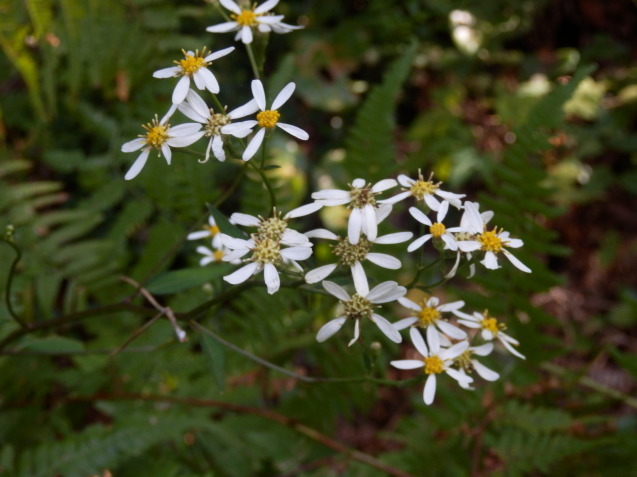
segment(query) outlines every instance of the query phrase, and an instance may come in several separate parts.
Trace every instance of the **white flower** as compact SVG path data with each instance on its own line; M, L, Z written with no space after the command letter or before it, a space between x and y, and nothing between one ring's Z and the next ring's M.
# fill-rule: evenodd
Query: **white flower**
M219 0L224 7L232 12L231 17L233 21L226 22L208 27L206 30L214 33L221 33L239 30L234 40L240 40L245 44L250 44L253 40L253 35L252 28L256 28L263 33L271 31L278 33L286 33L303 27L289 25L281 22L283 15L272 15L267 13L278 4L279 0L268 0L261 5L250 9L243 9L236 3L232 0Z
M461 199L466 195L447 192L439 189L442 182L435 183L432 181L433 173L430 176L429 180L425 180L419 169L418 172L418 179L414 180L405 175L399 175L398 180L399 184L404 187L402 192L391 198L380 201L382 203L394 204L408 197L413 197L418 201L424 201L429 208L437 212L440 206L440 201L434 196L438 196L444 201L451 203L455 207L460 208L461 204Z
M413 325L426 329L430 327L437 329L441 334L446 335L453 339L461 340L467 337L466 333L443 318L443 313L452 313L460 318L467 315L458 311L465 305L464 301L457 301L444 304L440 304L438 297L432 296L421 306L405 297L398 299L399 303L410 310L417 312L417 316L413 316L400 320L394 324L397 329L401 330ZM442 335L440 339L445 339Z
M146 134L140 135L137 139L124 143L121 148L122 152L132 152L142 149L141 153L128 171L125 176L125 180L130 180L137 176L141 171L146 163L151 150L158 150L158 155L163 155L170 165L172 154L170 147L185 147L190 145L202 137L204 133L201 129L201 125L196 123L190 123L182 124L172 127L167 121L176 109L174 105L165 116L159 121L156 115L152 122L141 126L146 130Z
M197 240L210 237L212 240L212 244L213 248L218 249L222 249L222 241L219 228L216 224L214 217L211 214L208 219L208 225L204 225L203 230L193 232L187 235L187 240Z
M251 252L251 257L245 260L249 263L230 274L222 278L229 283L234 284L243 283L252 276L263 271L265 283L269 294L275 293L280 287L280 280L277 268L280 264L288 260L294 263L299 260L305 260L312 255L312 246L298 246L282 248L279 241L269 237L260 237L256 234L250 239L246 240L235 238L222 234L223 245L232 251L223 257L223 261L231 262L240 258Z
M457 370L450 367L453 363L453 360L464 352L469 346L468 341L462 341L446 349L441 349L438 332L432 327L427 328L427 340L429 347L425 344L425 341L419 331L415 328L411 328L410 332L410 336L414 345L417 350L424 358L424 360L417 360L413 359L392 361L390 364L399 369L414 369L423 368L424 373L428 375L424 388L423 397L425 404L430 405L434 400L436 388L436 375L444 372L457 381L464 387L473 381L471 377Z
M250 102L228 113L222 112L214 112L196 92L191 89L188 93L185 101L178 105L178 109L187 117L202 124L205 136L210 138L206 151L204 161L198 161L204 163L208 161L211 151L219 161L226 161L222 137L225 135L231 135L240 138L246 137L252 130L250 127L238 128L231 128L232 120L256 112L258 109L255 102Z
M471 346L454 360L454 365L458 367L460 372L464 374L469 373L473 370L477 372L479 376L488 381L496 381L500 376L498 373L492 370L473 358L473 354L481 357L489 355L493 350L494 348L492 343L486 343L479 346ZM461 386L466 389L472 389L469 384L463 385L463 382L459 382Z
M507 328L503 323L499 323L497 319L489 315L487 310L482 314L475 312L471 315L462 313L462 318L457 321L462 324L468 327L482 330L481 335L484 340L489 341L496 339L512 354L522 359L526 357L517 351L513 346L519 346L519 342L507 334L503 330Z
M407 250L411 252L422 246L428 241L433 238L434 240L439 239L445 243L444 248L455 251L459 249L453 234L465 231L460 227L454 227L448 228L442 223L446 216L450 204L446 201L441 203L437 211L436 223L434 223L420 210L414 207L409 208L409 213L422 224L429 226L429 233L422 236L417 239L409 245Z
M329 281L322 281L324 289L340 300L343 307L343 314L335 319L328 322L319 329L316 338L318 342L323 342L336 333L343 325L347 319L354 320L354 337L349 343L349 347L360 337L360 321L363 317L369 319L392 341L399 344L402 340L401 335L389 321L374 312L374 305L393 301L402 296L406 293L406 289L392 281L381 282L370 291L367 282L355 284L356 293L351 296L340 286Z
M203 246L198 246L196 249L197 252L203 255L199 262L199 266L205 266L210 263L216 262L227 261L223 259L230 251L224 247L213 250L207 247ZM229 263L236 264L242 263L237 259L233 260Z
M200 53L197 49L195 52L182 50L185 58L175 62L177 66L157 70L152 74L156 78L160 78L181 77L174 89L172 97L172 104L180 104L186 97L190 88L191 77L199 91L206 89L216 95L219 91L219 85L217 80L213 73L207 68L213 61L226 55L233 51L235 47L231 47L206 55L205 47Z
M377 225L391 210L391 205L379 206L376 200L375 196L386 190L396 186L397 182L393 179L383 179L372 186L363 179L357 178L351 183L349 191L333 189L327 189L315 192L311 195L316 202L324 206L332 206L349 204L348 207L352 209L348 222L348 238L351 244L357 244L361 235L365 234L371 242L377 238Z
M487 230L485 217L479 211L477 203L465 202L464 206L465 210L461 222L464 220L467 232L474 236L463 245L463 251L468 252L480 250L486 253L481 263L488 269L499 269L497 257L497 253L502 253L515 267L524 272L531 273L531 270L505 248L520 248L523 244L523 240L510 238L509 233L496 227L492 230Z
M307 132L293 125L279 122L280 114L278 110L288 100L295 90L295 83L291 82L286 85L278 94L273 101L270 109L266 109L266 100L263 85L260 80L256 79L251 82L251 87L255 103L260 111L257 115L255 120L248 120L225 127L225 131L230 132L237 128L242 129L259 126L260 128L248 144L244 152L242 157L244 161L251 159L260 147L265 135L266 129L271 129L275 127L279 127L291 135L302 140L306 140L310 137Z
M340 264L350 268L354 282L361 281L367 282L366 274L362 265L363 260L367 260L381 267L392 270L398 270L402 265L399 259L387 254L382 253L368 252L374 244L393 244L405 242L414 235L410 232L399 232L377 237L374 241L363 238L359 239L358 244L353 244L346 238L342 238L325 229L317 229L304 234L309 238L320 238L339 241L332 248L333 254L338 258L337 262L316 268L306 273L305 279L308 284L316 283L328 277Z

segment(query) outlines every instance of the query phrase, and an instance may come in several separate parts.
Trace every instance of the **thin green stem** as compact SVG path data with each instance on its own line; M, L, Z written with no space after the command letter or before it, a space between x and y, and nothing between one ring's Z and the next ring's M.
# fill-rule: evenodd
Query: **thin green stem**
M219 113L223 113L225 112L225 108L219 100L217 96L218 95L212 94L212 100Z
M252 46L249 42L248 44L245 44L249 59L253 72L255 79L260 79L260 74L259 69L257 65Z
M13 280L18 262L21 260L22 255L20 250L10 237L10 232L8 230L7 234L9 237L3 237L2 241L11 247L15 251L16 255L11 265L5 287L5 301L8 311L15 321L24 329L28 329L29 325L17 314L13 308L11 301L11 291Z
M264 171L255 165L252 161L247 161L261 177L268 191L270 198L270 210L273 210L276 206L276 198L272 187Z
M242 179L245 174L246 164L247 163L243 162L239 171L230 187L220 196L213 202L213 206L218 208L226 199L232 195L239 185Z

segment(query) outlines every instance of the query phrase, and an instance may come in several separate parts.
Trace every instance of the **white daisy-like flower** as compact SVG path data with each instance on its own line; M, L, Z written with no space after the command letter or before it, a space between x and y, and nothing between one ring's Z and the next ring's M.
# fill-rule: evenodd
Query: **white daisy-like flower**
M267 236L260 236L254 233L252 238L245 240L222 234L223 245L232 251L223 257L223 261L230 262L241 258L251 252L251 256L243 261L248 263L234 272L222 278L229 283L234 284L243 283L251 277L263 271L265 283L269 294L275 293L280 287L280 279L277 267L289 262L293 264L297 261L304 260L310 257L312 253L312 246L297 246L282 248L280 241Z
M171 147L185 147L191 145L203 136L204 131L201 131L201 124L195 123L191 123L181 124L173 127L167 122L177 107L173 105L165 116L159 121L156 115L152 122L142 126L146 131L146 133L131 141L124 143L121 148L122 152L133 152L141 149L142 151L126 174L124 180L131 180L139 174L145 165L150 153L153 149L158 151L158 156L163 155L169 165L172 157Z
M372 185L367 183L364 179L358 178L349 184L350 190L326 189L312 193L312 197L318 203L324 206L347 205L351 210L348 222L348 238L351 244L357 244L362 233L371 241L377 240L377 224L391 211L391 205L387 204L380 206L376 199L377 195L397 185L395 179L384 179Z
M263 85L260 80L256 79L251 82L251 87L254 98L253 100L260 111L257 115L255 120L249 120L236 123L225 127L224 131L231 133L236 129L251 129L257 126L261 127L247 145L242 157L244 161L251 159L262 144L266 131L275 127L279 127L290 135L302 140L306 140L310 137L307 132L293 125L279 122L280 114L278 110L291 96L295 89L295 83L291 82L286 85L278 94L273 101L270 109L266 109L266 100Z
M457 381L463 387L468 386L474 379L451 367L455 359L468 349L469 345L468 341L461 341L450 347L445 349L441 348L439 336L437 331L432 327L427 328L427 337L428 347L420 332L415 328L410 328L410 337L416 349L424 358L424 360L411 359L391 361L390 364L396 368L405 370L422 368L424 373L428 375L424 388L423 397L425 404L430 405L433 401L435 396L437 381L436 375L444 372Z
M322 281L324 289L340 300L343 308L343 314L323 325L319 330L316 337L318 342L324 342L338 331L348 319L354 320L354 336L348 345L350 346L357 341L360 335L360 320L366 318L372 321L392 342L399 343L403 340L401 335L388 320L374 312L374 305L391 302L402 296L406 293L406 289L395 282L391 281L382 282L370 290L367 282L354 284L356 291L351 297L344 288L330 281Z
M271 31L278 33L287 33L293 30L303 28L300 26L294 26L286 24L281 21L284 17L283 15L273 15L268 13L279 3L279 0L268 0L259 6L255 6L250 9L244 9L232 0L219 0L221 5L232 12L231 15L232 21L226 22L216 25L211 26L206 29L208 32L219 33L234 31L238 31L235 40L240 40L245 44L250 44L253 40L253 34L252 29L256 28L261 32L265 33Z
M459 249L455 238L454 233L463 232L462 227L446 227L443 223L449 208L449 202L446 201L441 203L437 211L436 223L434 223L420 210L415 207L409 208L409 213L419 222L429 227L429 233L422 236L417 239L409 245L407 250L411 252L422 246L431 239L436 240L442 240L444 243L444 249L455 251Z
M178 109L187 117L202 124L203 126L204 136L210 138L206 151L204 160L199 162L204 163L208 161L211 151L219 161L225 161L226 158L224 149L223 140L223 135L231 135L238 138L244 138L253 131L250 127L238 128L229 127L234 119L240 118L257 111L258 109L255 102L250 102L228 113L224 112L216 112L211 108L209 108L205 102L192 88L188 93L185 101L179 104Z
M230 251L224 247L216 249L211 249L207 247L203 246L198 246L196 249L197 252L203 255L198 264L203 267L211 263L226 261L228 261L223 258L228 255ZM235 264L241 263L239 259L231 260L230 263Z
M421 328L427 329L431 327L438 330L443 340L445 335L453 339L460 340L466 339L466 332L448 322L443 316L443 313L451 313L459 317L467 316L459 311L465 305L464 301L457 301L444 304L440 304L440 300L436 296L431 296L424 302L422 306L405 297L399 298L399 303L410 310L416 312L416 316L411 316L394 323L395 327L399 330L415 325Z
M492 343L486 343L479 346L471 346L454 360L454 366L457 366L460 372L466 374L471 373L474 369L478 374L479 376L488 381L495 381L500 378L500 374L487 367L474 358L474 355L482 357L489 355L493 350L494 348ZM459 382L461 386L466 389L473 389L468 383L464 386L462 382Z
M412 179L405 175L398 175L398 183L403 187L403 191L393 197L379 201L383 203L393 204L412 196L418 201L424 201L429 208L437 212L442 203L434 196L437 196L444 201L451 203L454 207L461 208L461 200L465 195L448 192L440 189L441 182L433 183L433 173L430 175L429 180L425 180L419 168L418 173L418 179Z
M470 328L481 329L481 335L484 340L489 341L496 339L512 354L524 360L525 356L518 352L513 346L520 346L518 341L504 332L506 327L503 323L499 323L497 319L489 315L486 309L483 314L475 312L471 315L463 313L458 322Z
M213 61L226 55L233 51L235 47L230 47L206 55L206 47L202 51L196 50L195 52L182 50L184 55L184 59L174 61L177 66L170 67L155 71L152 75L156 78L160 78L181 77L174 89L172 99L172 104L178 104L185 100L191 85L191 78L199 90L207 90L214 94L219 93L219 84L215 76L208 68Z
M214 249L221 249L223 244L221 239L220 230L216 223L214 218L211 214L208 219L208 225L204 225L202 230L192 232L187 235L187 240L198 240L206 238L212 238L212 245Z
M381 236L372 241L364 237L360 238L357 244L353 244L346 238L340 237L326 229L316 229L304 234L310 238L322 238L339 242L332 247L332 252L338 258L337 262L322 266L309 271L305 276L306 282L312 284L324 280L340 265L350 268L354 282L361 281L368 281L362 263L367 260L381 267L392 270L398 270L402 265L400 260L388 254L369 252L374 244L395 244L405 242L414 235L410 232L399 232Z
M500 268L498 263L497 254L502 253L515 267L524 272L531 273L531 270L512 254L506 248L518 248L523 246L523 241L519 239L510 238L510 233L496 227L491 230L487 230L485 218L479 211L477 204L472 202L465 202L464 206L465 212L461 221L464 220L466 231L473 236L462 244L458 242L459 247L462 246L463 251L467 252L478 251L482 251L486 254L481 262L488 269L496 269Z

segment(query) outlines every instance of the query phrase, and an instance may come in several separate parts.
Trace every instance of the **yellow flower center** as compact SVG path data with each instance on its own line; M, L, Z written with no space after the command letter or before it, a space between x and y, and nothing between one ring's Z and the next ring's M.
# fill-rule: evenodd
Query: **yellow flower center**
M208 64L205 60L206 52L206 47L200 53L197 49L194 55L186 53L183 49L184 59L175 62L181 69L181 75L186 76L191 76L201 68L206 66Z
M350 243L348 239L338 238L338 244L333 247L333 252L339 259L343 265L350 266L357 262L363 261L366 257L368 252L371 247L372 243L364 237L361 237L359 241L356 245Z
M252 261L255 261L261 264L272 263L272 264L277 263L280 259L280 244L278 240L273 240L266 237L255 241L255 246L253 250Z
M348 207L353 208L362 208L366 205L370 204L376 207L376 201L374 197L374 194L371 190L371 186L372 185L368 184L364 187L360 188L352 187L350 184L350 193L351 201Z
M259 237L266 237L276 241L280 240L287 227L287 221L282 219L277 216L266 219L262 219L258 229L257 233Z
M485 318L480 321L480 326L481 325L483 329L490 331L495 337L500 330L504 329L504 324L498 323L497 319L492 317L488 316L486 310L484 314Z
M365 298L355 293L350 300L346 302L343 302L345 313L348 318L355 319L367 317L370 317L373 311L373 306L371 302Z
M220 231L219 227L216 225L207 225L209 226L204 226L204 229L208 231L211 236L213 236L217 235Z
M423 200L424 196L434 194L438 189L440 184L435 184L430 181L425 181L421 179L416 181L409 189L412 195L418 200Z
M216 113L210 108L210 115L207 122L204 127L205 136L209 137L219 135L221 134L221 129L222 127L231 123L231 119L226 114L222 113Z
M419 313L419 317L420 323L423 327L426 327L433 324L441 318L441 314L436 308L424 306Z
M231 14L231 18L233 18L241 27L246 26L253 27L257 22L257 17L260 15L251 10L243 10L239 15Z
M471 359L472 351L468 349L460 355L454 359L454 365L458 366L458 368L463 369L467 372L472 372L472 366Z
M438 374L442 373L444 369L444 365L442 360L437 356L433 356L429 357L425 357L424 360L425 364L424 369L425 374Z
M215 261L221 261L224 255L223 251L221 250L215 250L213 254L214 256Z
M155 149L160 149L162 145L166 142L169 137L168 132L170 125L168 124L163 125L159 123L158 119L156 116L152 121L152 122L142 126L147 132L146 134L141 136L145 139L146 144Z
M275 127L281 115L275 110L266 110L257 114L256 116L259 126L267 128L271 128Z
M442 236L445 232L446 231L446 227L441 223L434 223L430 228L430 233L434 236L432 237L438 238Z
M487 251L497 253L502 251L505 242L497 236L497 229L489 231L485 231L478 236L478 240L481 244L481 251Z

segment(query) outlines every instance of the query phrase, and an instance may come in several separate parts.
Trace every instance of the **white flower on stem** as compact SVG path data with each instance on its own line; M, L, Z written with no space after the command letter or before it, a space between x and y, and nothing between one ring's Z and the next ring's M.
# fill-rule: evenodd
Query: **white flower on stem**
M142 151L126 174L124 180L131 180L139 174L145 165L152 149L158 151L158 156L163 155L169 165L172 157L171 147L185 147L192 144L202 137L204 133L201 129L201 124L195 123L191 123L181 124L173 127L167 122L177 107L173 105L165 116L159 121L156 115L152 122L142 126L146 131L146 133L131 141L124 143L121 148L122 152L133 152L141 149Z
M440 301L436 296L431 296L421 306L406 297L399 298L399 303L410 310L416 312L415 316L411 316L394 323L395 327L399 330L415 325L426 330L431 327L438 330L443 340L445 335L453 339L460 340L466 339L466 332L448 322L443 316L443 313L451 313L459 317L467 315L458 311L465 305L464 301L457 301L440 305Z
M316 268L306 273L305 278L306 282L312 284L324 280L340 265L350 268L354 282L361 281L367 282L367 278L361 262L367 260L383 268L394 270L399 269L402 265L400 260L388 254L370 252L371 247L376 244L395 244L405 242L414 235L410 232L401 232L389 234L378 237L373 241L361 237L357 244L352 244L347 238L343 238L325 229L316 229L304 234L310 238L322 238L339 242L332 247L332 252L338 258L337 262Z
M377 225L387 214L392 205L379 206L376 199L377 195L397 185L395 179L384 179L372 185L367 183L364 179L358 178L349 184L350 190L326 189L312 193L312 197L315 201L323 206L347 205L351 210L348 222L348 238L351 244L357 244L362 234L366 235L371 242L377 238Z
M479 376L488 381L496 381L500 377L499 373L492 370L481 363L473 357L474 355L482 357L489 355L493 350L494 348L492 343L486 343L479 346L471 346L454 360L454 366L458 367L460 372L466 374L471 373L474 369L478 374ZM460 384L462 388L469 389L473 389L468 383L465 387L462 382Z
M401 335L388 320L374 312L375 305L394 301L406 293L406 289L395 282L391 281L382 282L370 290L367 282L355 284L356 293L351 296L341 286L329 281L322 281L324 289L340 300L343 307L343 314L335 319L328 322L319 329L316 338L318 342L323 342L336 333L343 325L349 319L354 321L354 336L348 345L350 346L357 341L360 335L360 320L366 318L372 321L392 342L399 343L403 340Z
M297 246L282 248L281 242L270 237L253 234L253 238L246 240L231 237L224 234L222 240L224 244L231 252L223 257L223 261L230 262L241 258L251 252L251 256L243 261L248 263L234 272L222 278L229 283L234 284L243 283L251 277L263 271L265 283L269 294L275 293L280 287L280 279L277 267L289 261L295 263L300 260L304 260L310 257L312 253L312 246Z
M484 340L489 341L496 339L512 354L524 360L525 356L518 352L513 346L520 346L518 341L504 332L506 327L503 323L499 323L497 319L489 315L487 310L482 314L475 312L471 315L462 313L462 318L457 321L462 324L470 328L481 329L481 335Z
M240 40L245 44L250 44L253 40L253 34L252 29L256 28L261 32L265 33L271 31L278 33L287 33L295 29L303 28L299 26L294 26L282 23L283 15L273 15L268 13L279 3L279 0L269 0L258 6L248 9L244 9L232 0L219 0L224 7L232 12L231 15L232 21L226 22L208 27L206 30L215 33L221 33L239 30L234 40Z
M219 248L214 250L204 246L198 246L196 249L197 252L203 255L198 264L203 267L210 263L217 262L228 261L223 259L228 255L229 251L226 247ZM242 263L237 259L233 260L229 263L236 264Z
M214 218L211 214L208 219L208 225L204 225L202 230L192 232L187 235L187 240L198 240L206 238L211 238L213 248L218 249L222 249L222 241L219 228L216 223Z
M208 67L213 61L226 55L233 51L236 48L230 47L207 55L205 46L202 51L196 50L195 52L182 50L185 59L173 61L177 66L157 70L152 74L156 78L160 78L181 77L174 89L172 99L172 104L178 104L185 100L191 85L191 78L199 90L207 90L214 94L218 93L220 89L217 79Z
M424 388L423 397L425 404L429 405L433 402L435 395L437 383L436 375L444 372L454 379L463 387L468 386L474 379L451 367L453 364L453 360L463 353L469 347L469 343L465 340L457 343L449 348L445 349L441 348L439 336L437 331L432 327L427 328L427 337L428 347L419 331L415 328L411 328L410 332L410 336L416 349L424 358L424 360L411 359L391 361L391 365L399 369L405 370L422 368L424 373L428 375Z
M185 116L203 125L204 136L210 138L206 151L204 160L199 162L204 163L208 161L211 151L219 161L225 161L226 158L224 149L223 138L224 135L231 135L238 138L244 138L253 131L250 127L238 128L232 128L232 120L254 113L258 110L256 103L250 102L228 113L224 112L216 112L211 108L209 108L205 102L192 88L188 93L185 101L179 104L178 108Z
M453 227L447 228L443 223L449 208L449 202L441 202L437 212L436 222L434 223L420 210L415 207L409 208L409 213L419 222L429 227L429 233L422 236L417 239L409 245L407 250L411 252L422 246L431 239L436 240L441 240L444 244L444 249L455 251L459 249L453 234L464 231L461 227Z
M461 204L461 199L466 195L462 194L457 194L441 190L439 188L442 182L433 183L433 173L430 175L429 180L425 180L419 168L418 173L418 179L414 180L405 175L398 175L398 183L403 187L403 191L393 197L379 201L383 203L393 204L409 197L413 197L418 201L423 201L431 210L438 211L441 203L436 196L450 203L455 207L460 208Z
M463 217L466 225L466 229L468 233L472 234L471 238L463 243L463 251L470 252L479 250L485 253L483 260L480 262L488 269L496 269L500 268L498 263L497 254L504 254L509 261L517 268L522 271L531 274L531 270L512 254L506 248L518 248L523 246L523 241L519 239L510 238L510 233L496 227L491 230L487 230L485 218L479 211L477 203L465 202L464 206L465 210Z
M256 79L251 82L251 87L254 98L251 102L247 103L246 107L254 101L257 107L260 111L257 115L255 120L250 120L239 122L225 128L225 131L231 132L235 129L251 129L257 126L261 127L247 145L242 157L244 161L251 159L260 147L265 137L266 130L278 127L294 137L306 141L309 137L308 133L296 126L290 124L279 122L280 114L278 110L291 96L295 89L295 83L291 82L286 85L278 94L273 101L270 109L266 109L266 100L263 85L260 80Z

